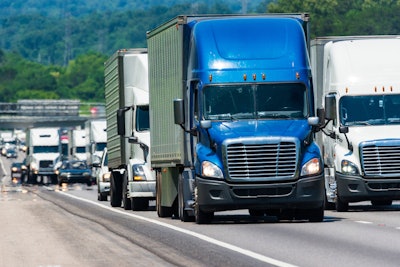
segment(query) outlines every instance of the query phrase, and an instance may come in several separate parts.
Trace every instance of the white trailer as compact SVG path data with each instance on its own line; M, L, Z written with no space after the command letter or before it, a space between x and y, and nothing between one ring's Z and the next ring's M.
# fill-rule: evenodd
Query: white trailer
M86 151L86 131L83 129L74 129L69 131L69 150L70 156L72 159L85 160L85 162L87 158Z
M85 123L86 147L86 158L88 165L93 165L93 163L99 163L104 149L107 145L107 125L105 119L97 119L95 120L89 120Z
M59 133L59 128L31 128L27 130L27 157L28 179L28 183L38 183L38 178L41 183L45 182L44 178L46 177L51 180L53 184L57 183L57 178L54 172L53 168L56 162L59 158L61 154L61 147Z
M111 173L110 182L110 201L112 207L119 207L123 204L124 209L145 210L149 207L149 201L155 199L155 173L151 168L149 154L150 141L149 118L148 68L147 53L146 49L129 49L116 51L105 64L105 87L107 130L107 139L108 167Z
M324 155L326 199L326 208L347 211L351 202L366 201L371 201L373 205L390 205L392 201L400 199L400 75L400 36L340 36L336 37L321 37L311 41L311 58L313 75L317 91L317 107L324 106L326 121L318 137L318 141Z

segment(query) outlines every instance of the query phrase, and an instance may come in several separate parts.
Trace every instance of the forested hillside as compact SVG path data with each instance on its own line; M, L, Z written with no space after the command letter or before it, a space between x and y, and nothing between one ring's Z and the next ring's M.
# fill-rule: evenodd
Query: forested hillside
M180 0L160 0L134 1L124 0L112 1L90 0L1 0L0 8L0 102L15 101L22 98L78 98L84 101L104 101L103 63L116 49L146 47L146 31L180 14L273 13L289 13L306 12L311 14L311 37L327 35L355 35L400 34L400 2L393 0L360 0L348 1L326 0L203 0L196 1Z

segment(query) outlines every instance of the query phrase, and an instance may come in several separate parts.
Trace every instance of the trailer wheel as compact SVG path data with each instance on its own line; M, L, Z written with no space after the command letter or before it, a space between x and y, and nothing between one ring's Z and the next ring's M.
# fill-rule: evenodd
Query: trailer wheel
M113 172L111 173L110 182L110 203L112 207L121 207L122 195L122 189L121 191L122 184L120 180L120 175L115 176Z
M122 199L124 210L131 210L132 208L131 204L131 200L127 196L129 192L128 191L127 186L128 188L128 177L126 173L126 171L123 175L122 190Z
M198 190L196 186L195 191L195 209L194 207L195 213L195 222L198 224L207 224L211 222L214 217L214 212L204 212L201 208L201 207L198 203Z
M162 182L161 175L158 171L157 173L156 178L156 208L158 216L159 217L163 218L164 217L172 217L172 208L170 207L166 207L161 205L162 193L162 188L161 190Z

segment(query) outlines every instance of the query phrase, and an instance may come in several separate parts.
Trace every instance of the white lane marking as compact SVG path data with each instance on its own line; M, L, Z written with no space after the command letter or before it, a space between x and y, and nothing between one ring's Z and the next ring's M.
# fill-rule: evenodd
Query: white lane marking
M365 224L374 224L372 222L366 221L355 221L356 223Z
M66 196L82 201L93 204L97 206L108 210L114 212L128 216L161 226L183 233L197 238L213 244L233 251L247 256L272 265L280 267L297 267L294 265L271 258L251 251L246 249L241 248L215 239L201 234L172 225L152 219L137 215L132 213L128 213L112 207L105 206L96 202L79 197L65 193L60 191L55 191ZM45 187L49 190L54 190L53 188Z

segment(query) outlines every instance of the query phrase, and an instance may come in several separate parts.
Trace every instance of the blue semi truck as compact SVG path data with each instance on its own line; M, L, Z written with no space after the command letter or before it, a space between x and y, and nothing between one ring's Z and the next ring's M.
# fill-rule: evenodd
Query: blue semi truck
M156 208L159 217L179 216L182 221L195 220L198 224L211 222L215 212L229 210L248 209L252 216L274 215L281 219L304 219L318 222L324 219L324 174L320 150L314 141L314 133L319 129L319 120L314 113L314 98L308 52L308 14L263 14L261 15L179 16L147 32L149 67L151 146L151 162L156 174Z

